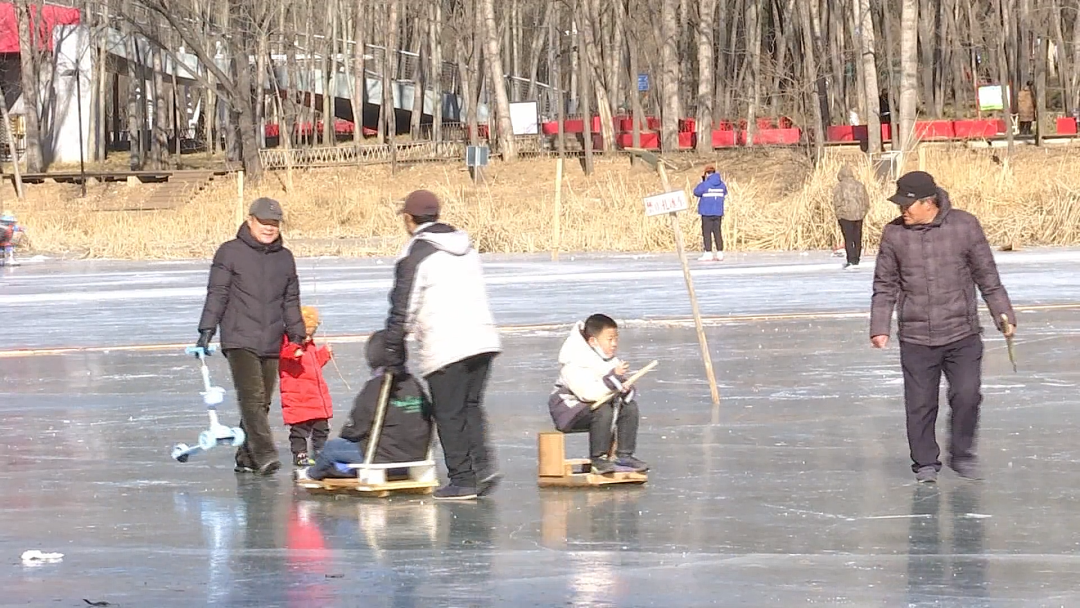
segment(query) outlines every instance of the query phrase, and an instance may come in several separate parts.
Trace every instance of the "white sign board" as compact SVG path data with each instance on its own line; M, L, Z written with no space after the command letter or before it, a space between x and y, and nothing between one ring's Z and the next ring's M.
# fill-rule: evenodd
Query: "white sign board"
M978 89L978 96L979 110L984 111L1002 110L1004 106L1001 86L997 85L991 85L987 86L980 86ZM1011 89L1006 86L1006 93L1011 97Z
M539 133L538 107L536 102L521 102L510 104L510 117L514 135L534 135Z
M688 209L688 200L684 190L678 190L644 198L646 216L652 216L683 211Z

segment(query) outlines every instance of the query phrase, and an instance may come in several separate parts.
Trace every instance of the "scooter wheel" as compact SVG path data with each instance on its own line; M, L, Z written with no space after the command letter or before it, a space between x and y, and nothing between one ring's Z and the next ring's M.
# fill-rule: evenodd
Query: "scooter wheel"
M178 462L183 463L187 462L189 454L187 454L189 447L185 444L180 443L173 447L172 454L172 458Z
M230 429L233 434L232 445L234 447L238 447L243 445L246 439L245 432L240 427L234 427Z
M217 443L217 441L213 434L209 431L203 431L199 436L199 447L205 451L212 449Z

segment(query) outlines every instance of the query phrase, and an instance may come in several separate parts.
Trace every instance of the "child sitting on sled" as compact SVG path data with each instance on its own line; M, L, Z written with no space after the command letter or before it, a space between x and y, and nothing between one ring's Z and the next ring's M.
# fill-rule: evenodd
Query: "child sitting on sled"
M279 362L280 387L282 411L285 424L290 427L289 439L295 466L305 467L315 463L308 454L319 454L326 442L330 432L329 420L332 416L332 401L322 370L332 357L330 346L317 346L314 341L314 336L320 323L318 309L305 305L301 309L306 331L306 338L302 345L292 344L287 337L283 341Z
M589 447L592 471L599 474L614 473L618 466L640 472L649 470L646 463L634 457L639 419L639 413L636 401L636 388L623 386L629 366L616 357L618 342L618 327L614 320L604 314L594 314L584 321L576 323L561 348L559 355L560 375L549 401L549 410L556 427L561 432L589 431ZM612 423L617 405L619 414L616 423L616 460L611 462L608 455L612 442ZM619 395L593 410L592 404L602 399L614 390Z
M348 419L340 432L340 437L327 442L311 467L297 470L296 478L319 480L329 477L340 477L338 464L363 464L382 389L386 363L383 359L385 332L379 330L369 338L366 347L366 356L374 375L365 385L356 398ZM373 463L417 462L427 459L432 429L430 404L419 382L407 373L394 376Z

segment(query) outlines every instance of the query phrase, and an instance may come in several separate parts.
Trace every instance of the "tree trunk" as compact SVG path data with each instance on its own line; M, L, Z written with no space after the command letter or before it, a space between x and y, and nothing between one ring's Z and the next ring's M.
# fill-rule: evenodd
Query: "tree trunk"
M366 10L366 0L355 0L352 21L353 28L352 32L353 44L351 55L351 59L345 70L352 75L352 91L350 102L353 115L353 143L359 145L363 143L363 131L364 101L366 90L366 71L364 25L367 18Z
M1051 20L1053 27L1054 42L1056 46L1056 56L1059 81L1063 88L1063 108L1066 116L1070 116L1074 107L1074 89L1072 81L1068 76L1071 72L1065 44L1063 26L1063 16L1059 0L1051 0L1051 12L1054 16Z
M39 29L31 27L31 9L29 0L18 0L16 7L18 14L18 33L20 52L21 77L26 133L26 160L28 173L45 171L44 153L42 147L41 116L41 105L40 100L41 86L39 66L37 55L39 42L36 35Z
M430 43L432 51L432 64L433 68L432 79L435 91L435 100L433 109L432 132L432 139L437 142L442 141L443 103L445 92L445 88L443 84L443 65L442 24L443 16L441 2L433 2L429 5L431 12L431 20Z
M713 95L716 82L714 70L715 19L717 0L699 0L699 18L697 26L698 48L698 78L696 128L697 134L696 151L700 154L711 153L713 149L712 137L713 123Z
M803 61L806 84L818 82L813 39L813 33L809 8L806 2L799 0L797 3L801 24L803 43ZM814 141L814 164L820 162L824 153L824 141L825 137L819 91L811 92L812 98L809 104L811 108L813 120L812 130Z
M899 140L905 162L908 154L916 145L914 129L916 119L918 99L918 18L919 0L903 0L901 19L901 48L900 52L901 70L900 93L900 125L898 139L894 136L894 150Z
M322 145L331 146L335 144L335 96L337 67L335 56L337 42L337 19L335 13L335 2L326 1L326 21L324 25L330 35L326 39L323 66L323 105L322 110L323 126Z
M613 119L609 94L602 77L603 71L603 61L598 51L599 47L597 31L593 24L599 22L595 18L598 13L597 0L584 0L581 7L583 42L585 52L583 66L583 72L587 71L595 96L600 124L604 150L615 150L615 139Z
M671 153L678 150L678 122L681 112L680 97L680 74L678 48L679 31L677 0L662 0L662 13L660 26L662 43L661 53L661 129L662 149L664 153Z
M746 145L751 147L757 132L757 114L760 101L760 66L761 62L760 53L761 34L760 13L760 0L747 0L746 19L749 72L748 78L750 83L751 91L748 102L747 116Z
M881 153L883 149L881 134L878 77L876 60L875 37L872 13L870 0L857 0L858 8L860 35L859 42L861 49L864 89L863 93L867 109L868 141L868 152L872 154Z
M509 101L499 45L499 39L494 7L494 0L480 0L480 7L483 11L485 26L487 64L491 81L495 96L497 130L499 141L499 147L503 160L511 160L517 157L515 144L509 110Z
M7 105L2 86L0 86L0 120L2 120L4 126L3 130L6 137L6 143L10 151L13 168L13 180L17 198L21 201L24 200L25 196L21 174L19 158L15 140L10 127L12 123L8 113Z
M1008 44L1006 36L1002 36L1002 44L996 48L998 72L1000 83L1007 143L1007 158L1012 156L1014 144L1013 123L1011 91L1009 87L1009 72L1007 60L1007 52ZM1008 9L1004 5L1004 0L996 0L997 17L1002 25L1003 31L1009 31Z
M106 43L108 38L109 8L109 2L101 2L102 15L98 24L99 30L99 38L97 42L97 57L96 57L94 110L92 118L93 129L92 134L93 143L91 147L93 160L102 161L106 159L108 150L107 107L107 75L108 77Z
M396 116L393 91L396 86L396 77L394 56L397 46L398 20L400 0L387 0L387 23L385 51L383 55L382 74L382 114L384 122L385 143L391 146L392 161L394 161L394 146L396 135Z
M560 24L560 14L558 0L549 0L549 14L551 14L551 21L549 25L549 42L550 46L549 61L553 71L553 79L549 84L553 89L556 108L557 132L557 148L560 159L565 156L565 104L562 93L562 71L561 67L563 62L561 44L558 45L559 52L555 53L556 41L562 39L555 34L556 24Z
M127 110L128 136L130 148L129 163L130 170L139 170L144 167L145 159L145 149L142 126L144 122L141 117L145 111L145 105L144 101L146 97L145 84L140 66L140 61L128 61L128 91ZM127 53L129 57L140 57L140 48L130 30L126 28Z
M422 139L421 128L425 96L425 90L428 85L428 80L425 76L425 62L430 59L430 54L425 51L425 41L427 29L426 16L426 7L421 6L417 9L417 13L414 18L414 39L417 56L417 62L413 78L413 102L410 117L410 137L415 141Z
M580 88L580 99L583 122L582 144L584 152L584 171L587 176L592 175L594 166L593 161L591 95L591 89L592 71L589 66L588 58L582 58L578 63L580 72L578 80ZM575 13L579 14L582 12L579 5ZM576 28L576 21L572 27Z
M1041 35L1041 43L1036 44L1035 71L1035 82L1034 93L1036 100L1036 117L1035 126L1036 145L1041 146L1043 142L1044 131L1042 127L1045 123L1047 76L1046 72L1047 56L1049 52L1049 38L1045 35Z
M154 112L152 129L151 150L152 167L159 170L167 167L166 155L168 146L168 99L165 93L163 71L162 48L152 48L153 86L153 91L152 95Z

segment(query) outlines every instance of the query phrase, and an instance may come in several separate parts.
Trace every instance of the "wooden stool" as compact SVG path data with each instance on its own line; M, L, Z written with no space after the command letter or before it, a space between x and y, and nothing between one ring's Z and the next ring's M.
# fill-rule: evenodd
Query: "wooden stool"
M565 434L558 431L538 433L538 486L543 487L590 487L614 484L644 484L648 479L647 473L628 471L619 471L606 475L592 473L590 459L566 459L565 454Z

